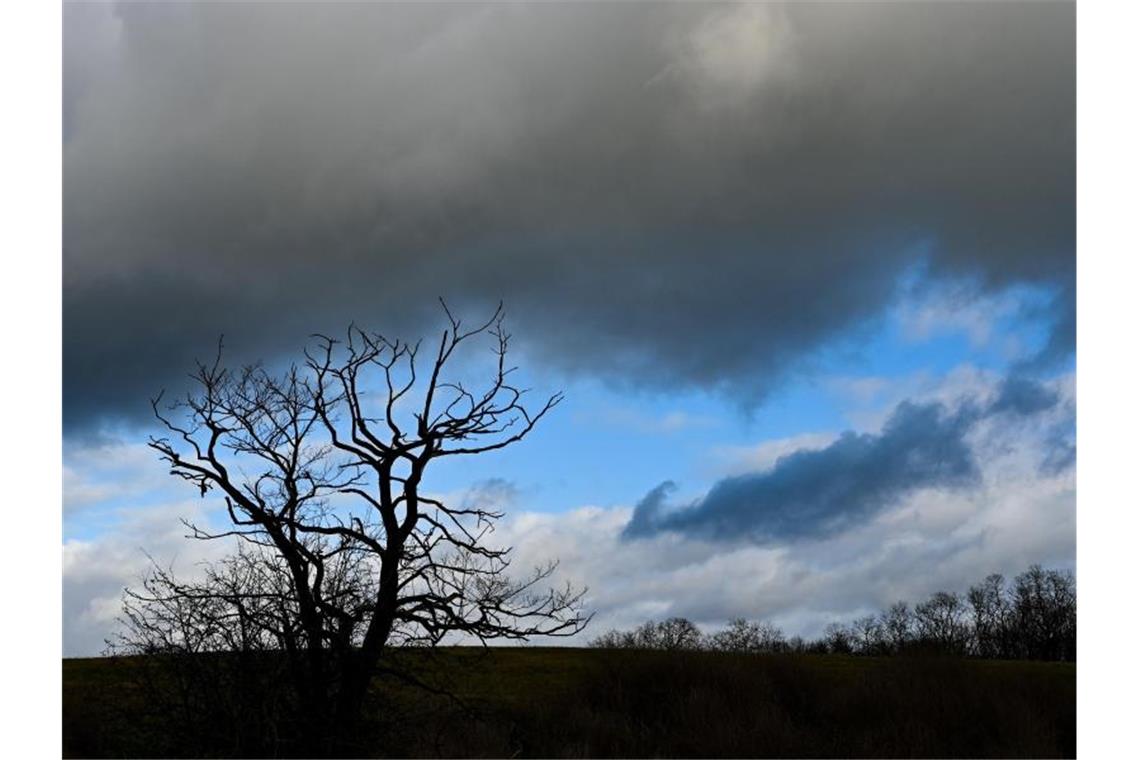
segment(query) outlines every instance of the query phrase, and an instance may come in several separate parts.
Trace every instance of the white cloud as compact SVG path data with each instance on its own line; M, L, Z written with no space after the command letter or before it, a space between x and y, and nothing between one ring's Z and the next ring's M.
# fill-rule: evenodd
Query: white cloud
M80 440L76 442L65 442L64 459L64 516L73 516L77 511L103 503L121 504L153 493L170 485L168 470L159 459L158 454L143 442L131 442L115 439L100 438L96 440Z
M100 653L107 638L117 630L115 620L121 610L122 592L125 587L136 586L151 565L151 558L163 566L171 566L179 573L193 575L197 562L222 557L234 548L231 540L198 541L185 538L187 531L178 518L206 521L208 507L203 501L193 499L149 508L130 511L127 517L113 529L89 540L69 539L63 543L63 643L65 656L88 656Z

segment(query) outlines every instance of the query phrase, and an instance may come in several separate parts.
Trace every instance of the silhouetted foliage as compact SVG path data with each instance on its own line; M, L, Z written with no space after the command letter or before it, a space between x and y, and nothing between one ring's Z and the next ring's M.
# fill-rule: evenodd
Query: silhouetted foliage
M674 618L667 622L685 629L685 636L671 638L668 646L662 628L666 623L647 622L633 631L612 630L592 640L593 647L610 648L707 650L738 653L775 652L886 655L913 652L964 655L994 659L1076 660L1076 592L1073 574L1033 565L1009 586L1001 575L990 575L964 595L941 591L912 607L901 600L876 615L863 615L850 623L832 622L825 627L821 638L808 642L797 636L785 641L781 631L769 623L735 619L723 630L705 635L690 621Z
M706 642L706 647L714 651L748 653L771 653L785 651L787 647L782 630L768 623L749 621L741 617L730 622L727 628L709 636Z
M587 623L580 611L581 590L539 588L555 569L549 564L520 579L508 576L510 548L496 548L487 539L501 513L479 504L448 505L424 493L422 485L429 464L438 459L490 452L520 441L562 399L558 393L530 409L523 401L528 390L512 385L501 308L487 322L466 330L444 305L448 323L426 373L416 371L419 346L351 327L344 342L319 335L304 364L276 376L258 365L231 371L222 364L221 345L214 363L197 365L197 390L165 410L154 400L154 412L171 434L149 441L175 476L190 482L200 494L221 493L231 525L215 532L187 523L192 537L205 540L236 536L246 546L237 555L206 568L203 580L184 583L157 566L139 591L126 591L122 633L110 645L115 653L156 655L179 662L162 676L177 683L155 692L176 696L191 728L215 712L238 723L230 733L247 753L347 753L374 675L383 673L437 692L443 687L399 666L399 658L384 654L394 647L432 647L453 636L476 641L574 635ZM479 337L490 339L493 361L490 382L481 390L444 375L458 348Z
M884 643L889 653L896 654L906 648L913 638L914 632L914 617L907 602L899 601L880 613L879 617Z
M860 653L874 655L886 654L890 651L883 624L879 616L869 615L856 619L851 626L853 637L854 649Z
M1012 628L1018 634L1014 639L1014 646L1018 656L1031 659L1052 660L1074 660L1076 656L1076 590L1071 574L1045 570L1035 565L1015 578L1012 596L1013 617Z
M973 641L974 645L973 653L981 657L994 658L1008 658L1012 656L1014 639L1013 629L1012 607L1005 589L1005 581L1001 574L990 574L984 581L971 587L967 595L972 612Z
M967 624L966 607L959 594L940 591L931 596L927 601L915 605L914 611L917 645L937 651L955 654L961 654L967 651L970 632Z
M676 617L659 622L648 621L632 631L624 632L613 630L606 632L595 639L591 646L602 648L652 649L672 651L698 649L701 645L701 633L697 626L687 619Z
M855 650L855 637L852 630L845 624L834 622L829 624L824 628L823 639L827 652L831 654L852 654Z

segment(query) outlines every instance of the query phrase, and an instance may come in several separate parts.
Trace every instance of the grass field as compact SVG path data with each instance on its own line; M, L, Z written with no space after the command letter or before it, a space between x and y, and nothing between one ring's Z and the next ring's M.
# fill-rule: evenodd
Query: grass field
M378 681L368 729L346 753L359 756L484 757L1074 757L1076 749L1076 669L1075 664L948 659L850 657L835 655L748 655L556 648L449 649L423 668L451 673L451 689L463 703ZM194 743L202 734L172 731L148 710L138 676L144 664L139 660L67 659L63 661L63 744L65 757L109 757L226 755L227 737L215 737L212 745Z

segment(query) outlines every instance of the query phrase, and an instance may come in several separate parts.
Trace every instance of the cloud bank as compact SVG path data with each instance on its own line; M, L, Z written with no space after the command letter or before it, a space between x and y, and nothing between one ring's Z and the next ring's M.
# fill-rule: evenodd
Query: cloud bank
M1075 128L1074 9L1066 4L527 5L71 4L64 8L64 391L69 430L109 419L142 419L156 390L180 385L190 364L224 332L240 358L270 358L299 346L310 332L339 330L351 319L416 338L436 316L436 295L472 311L505 298L523 346L542 366L640 387L713 389L758 402L810 351L884 309L903 270L922 254L933 276L973 277L987 290L1025 281L1061 287L1055 322L1067 326L1074 268ZM1055 351L1071 353L1071 333L1057 330Z

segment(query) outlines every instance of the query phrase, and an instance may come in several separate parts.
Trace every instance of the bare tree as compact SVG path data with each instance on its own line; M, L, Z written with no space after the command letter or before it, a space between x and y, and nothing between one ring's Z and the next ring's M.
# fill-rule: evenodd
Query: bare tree
M651 649L673 651L701 649L704 638L699 628L686 618L675 617L662 621L647 621L631 631L610 630L591 641L591 646L598 648L640 649Z
M985 658L1010 657L1012 652L1011 640L1012 628L1011 610L1006 591L1004 577L1000 574L991 574L982 581L969 589L967 596L973 615L973 654Z
M616 629L611 629L596 637L590 641L590 646L595 648L604 649L626 649L635 648L636 642L633 632L629 631L623 631Z
M1076 655L1076 596L1075 579L1071 573L1054 570L1046 570L1036 564L1015 578L1012 594L1012 614L1016 628L1019 656L1045 660L1073 660Z
M841 623L830 623L825 627L824 632L823 644L827 652L834 654L852 654L854 649L855 634L849 627Z
M883 653L887 649L886 640L886 634L879 618L873 614L856 619L852 624L851 628L854 635L854 644L857 652L866 655L875 655Z
M139 588L125 591L121 632L108 642L111 653L144 654L135 667L144 696L144 714L172 750L193 755L279 756L288 754L297 737L288 727L297 723L299 692L282 686L296 679L297 657L280 656L280 652L297 653L301 633L295 595L291 593L289 572L280 557L257 547L239 546L238 552L218 562L205 564L203 577L188 582L177 579L172 571L155 563ZM349 563L339 562L330 571L329 585L343 588L355 583Z
M880 613L880 623L886 645L892 653L898 653L904 650L912 641L914 633L914 619L908 604L904 601L900 601L893 604L886 610Z
M701 648L702 634L699 628L688 619L680 617L673 617L659 623L656 628L658 648L671 651L678 650L693 650Z
M764 652L768 653L782 651L785 645L783 633L779 628L769 623L749 621L743 618L736 618L724 629L709 637L708 644L710 648L716 651L757 653Z
M624 644L628 644L629 648L669 650L691 650L700 648L702 635L698 627L686 618L675 617L659 622L649 620L628 634L621 635L619 641Z
M501 513L477 504L449 505L425 493L424 478L433 461L494 451L522 440L562 399L558 393L530 406L526 390L513 384L501 308L486 322L468 329L444 306L448 324L425 371L417 363L421 347L351 327L344 342L318 335L303 364L276 376L258 365L233 371L222 364L221 345L213 363L198 363L195 390L167 409L154 400L154 412L170 433L149 441L175 475L193 484L202 495L219 492L231 525L215 532L188 523L192 536L203 540L235 535L269 557L269 595L264 583L242 591L191 594L191 588L168 583L146 599L227 599L223 607L245 610L215 619L224 632L210 644L234 648L233 633L252 621L255 633L286 652L308 738L344 732L354 726L384 649L397 644L436 645L451 635L477 641L575 635L587 623L580 606L582 592L570 588L539 590L555 565L541 566L520 580L508 576L509 548L496 547L488 538ZM475 388L448 374L459 348L489 339L493 363L488 384ZM136 607L136 632L146 630L146 615L166 606Z
M965 652L969 641L969 628L966 617L966 608L960 594L941 591L935 593L927 601L917 604L914 612L918 639L925 645L943 652L960 654Z

